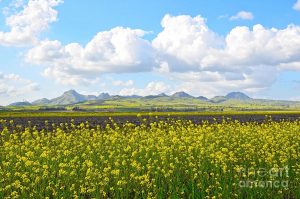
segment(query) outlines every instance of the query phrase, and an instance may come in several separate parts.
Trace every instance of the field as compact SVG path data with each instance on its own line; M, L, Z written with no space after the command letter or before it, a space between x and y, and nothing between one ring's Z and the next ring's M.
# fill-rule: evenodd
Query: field
M261 123L265 121L267 117L272 117L272 120L277 122L282 120L295 121L300 118L300 111L256 111L258 112L250 111L235 112L231 111L232 112L150 112L142 112L138 113L132 112L100 113L94 112L4 112L0 113L0 119L5 120L5 121L0 122L0 130L2 130L4 125L9 129L18 127L24 130L26 127L35 126L36 130L41 130L45 128L45 120L48 124L52 124L48 128L52 128L52 125L59 126L61 123L66 124L70 124L71 122L75 125L79 125L82 123L89 122L89 126L93 128L99 126L104 127L108 124L111 124L111 118L117 123L121 125L129 122L139 126L144 119L150 122L166 121L170 119L177 120L186 120L191 121L195 124L200 124L207 120L209 123L220 122L224 120L236 120L243 123L248 122L254 122ZM14 121L13 125L9 124L12 119Z
M293 112L286 113L280 112L272 113L272 119L264 113L241 113L213 114L190 113L185 115L181 113L152 113L103 115L82 113L61 113L60 117L55 117L55 113L35 113L31 114L19 113L5 113L1 115L0 156L0 198L300 198L300 126L299 113Z

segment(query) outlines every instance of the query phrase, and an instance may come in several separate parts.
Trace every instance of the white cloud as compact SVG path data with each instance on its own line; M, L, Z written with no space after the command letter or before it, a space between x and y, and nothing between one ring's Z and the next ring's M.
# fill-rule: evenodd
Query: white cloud
M251 66L270 65L275 66L283 62L290 62L295 59L299 59L299 45L300 37L299 26L291 25L285 29L279 30L274 28L268 29L259 24L250 29L244 26L238 26L231 30L229 34L224 37L219 36L207 27L204 20L199 16L193 18L189 16L182 16L172 17L167 15L163 20L162 24L164 28L152 42L154 47L158 52L161 63L164 63L164 70L177 71L236 71L238 72L248 70L247 67ZM160 70L161 66L156 70Z
M134 84L133 80L123 81L117 80L112 82L114 86L124 87L128 87L133 85Z
M151 42L142 38L146 31L119 27L106 31L100 32L89 42L84 46L74 43L63 45L58 41L43 41L29 51L26 56L26 60L30 63L45 66L44 76L54 78L58 83L76 85L89 82L104 73L134 73L142 71L147 72L153 71L171 78L179 82L177 86L183 89L189 89L194 93L201 88L217 93L233 90L255 91L266 88L274 82L279 72L283 70L300 70L300 44L300 26L290 25L284 29L266 28L259 24L250 28L243 26L238 26L234 28L224 37L217 34L206 25L206 20L200 16L193 17L186 15L174 16L166 15L161 22L163 29ZM141 93L140 88L131 87L121 91L127 93Z
M71 78L73 83L82 78L93 78L98 76L103 73L115 72L116 73L150 71L155 63L155 53L150 42L142 38L146 32L138 29L132 29L120 27L117 27L109 31L99 32L87 45L82 46L77 43L72 43L64 46L58 41L42 41L28 52L25 58L27 62L47 66L47 68L44 73L45 76L52 77L59 82L69 81Z
M62 2L62 0L29 0L27 5L23 6L23 1L19 1L15 1L10 5L16 8L22 7L21 10L11 15L6 18L6 25L11 29L8 32L0 31L0 45L15 46L22 46L29 45L37 43L38 39L40 33L48 29L49 25L57 20L57 11L53 8ZM5 8L5 13L8 14L9 10Z
M230 17L230 20L239 20L237 19L246 20L250 20L254 19L254 15L250 12L246 11L241 11L239 12L235 15Z
M99 78L95 76L93 76L93 79L87 78L82 74L79 72L76 74L71 71L73 70L66 67L59 68L57 67L52 67L54 68L48 67L50 68L47 68L43 71L42 76L47 77L47 78L50 77L55 79L56 83L63 85L77 86L80 85L89 85L93 82L97 81Z
M300 11L300 0L296 0L298 1L294 4L293 8L298 11Z
M155 72L163 74L168 74L170 72L170 68L168 62L164 61L162 61L158 67L154 67L153 70L153 72Z
M38 90L39 90L38 84L29 80L23 78L18 75L14 74L6 74L0 73L0 97L1 105L3 105L7 103L11 103L11 100L22 100L24 96L25 97L28 96L28 97L32 95L32 93Z
M274 28L268 29L260 25L255 25L252 30L247 27L237 27L231 30L229 34L224 38L209 30L205 23L205 20L199 18L199 16L194 18L187 16L172 17L168 16L163 21L164 30L154 39L153 44L159 51L162 60L167 62L168 70L177 73L173 78L182 81L185 86L185 90L195 87L193 94L201 84L205 89L215 90L215 94L227 90L249 90L253 91L265 88L271 85L275 80L280 68L283 70L290 70L292 67L284 68L285 64L300 61L300 26L290 25L285 29L279 30ZM300 66L294 64L293 70ZM187 83L191 77L194 81ZM217 93L216 88L221 88ZM187 77L184 79L179 77Z
M300 61L296 62L286 63L279 64L278 69L282 71L290 70L291 71L300 71Z
M159 53L161 59L167 62L169 67L173 70L198 70L200 64L202 59L210 54L213 49L221 47L224 44L221 38L207 27L205 19L200 16L193 17L186 15L174 16L166 15L162 20L161 24L163 29L152 42L154 47Z
M213 68L220 70L243 71L248 70L249 67L259 67L263 65L273 66L275 67L279 65L279 64L300 61L300 26L291 25L284 29L280 30L273 28L269 30L258 24L254 26L252 30L247 27L237 27L231 30L231 32L226 36L224 48L212 51L210 55L204 58L201 63L203 69L213 70Z
M15 8L19 8L23 6L24 6L24 0L15 0L13 1L12 1L10 5L14 7Z
M118 93L121 95L127 96L132 95L138 95L143 96L152 95L156 95L161 93L166 92L169 90L170 86L167 85L163 82L156 82L152 81L147 84L145 88L138 88L134 87L128 88L124 88Z
M208 97L212 97L216 95L224 95L229 92L236 91L240 91L248 93L254 93L262 90L267 88L274 83L276 79L276 75L265 75L268 74L276 74L274 67L267 66L263 66L263 67L253 70L249 74L243 73L242 74L236 73L232 73L224 72L226 73L216 72L208 72L206 71L200 72L171 73L167 76L171 76L173 80L177 81L173 90L176 91L184 91L189 93L195 96L202 95Z
M218 19L227 19L228 18L228 14L226 14L218 16Z

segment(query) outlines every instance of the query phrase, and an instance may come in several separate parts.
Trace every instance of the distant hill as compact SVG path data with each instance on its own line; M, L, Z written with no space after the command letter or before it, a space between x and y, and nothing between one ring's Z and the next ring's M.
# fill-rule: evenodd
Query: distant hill
M241 92L230 92L232 93L228 93L225 97L226 99L230 99L245 100L249 100L253 98L251 98L245 94Z
M161 93L157 95L151 95L145 96L146 99L150 99L163 97L167 97L169 96L164 93Z
M136 95L132 95L124 96L114 95L116 96L111 96L112 98L119 97L117 98L128 99L133 99L142 98L142 96Z
M196 98L200 100L203 101L208 101L209 99L203 96L200 96Z
M0 110L2 111L7 109L6 108L2 106L0 106Z
M176 98L194 98L194 97L185 92L181 91L182 92L177 92L172 95L171 96L171 97Z
M9 104L9 106L14 106L21 107L25 106L29 106L33 105L29 102L25 101L26 102L17 102Z
M158 97L167 97L169 96L164 93L161 93L156 96Z
M144 97L136 95L126 96L115 95L111 95L108 93L101 93L97 96L93 95L84 95L80 94L74 90L70 90L65 92L60 96L53 99L42 98L31 103L27 102L18 102L10 104L9 106L24 106L37 105L37 106L41 105L45 106L49 105L68 105L75 104L83 102L94 101L93 104L95 104L98 100L102 101L109 100L134 99L155 99L166 98L170 97L174 100L175 99L185 98L196 99L203 101L215 103L220 103L225 101L234 99L237 100L248 100L253 99L245 94L240 92L233 92L229 93L225 96L217 96L210 99L203 96L195 97L187 93L182 91L176 92L170 96L165 94L166 93L161 93L157 95L149 95Z
M245 94L241 92L232 92L230 93L229 93L225 96L216 96L210 99L210 102L217 103L225 102L226 101L231 100L235 100L244 101L253 99L251 98Z
M73 104L86 101L92 100L96 100L97 98L96 96L92 95L83 95L78 93L74 90L70 90L65 92L60 96L51 100L50 99L49 105L64 105Z
M46 105L50 103L50 100L46 98L42 98L42 99L37 100L33 102L32 101L32 105Z
M98 95L97 99L99 100L103 100L111 98L111 96L107 93L102 93Z
M156 95L141 96L135 95L126 96L116 95L111 95L108 93L100 93L98 96L94 95L84 95L79 93L74 90L65 91L61 96L51 99L44 98L31 102L19 102L13 103L4 108L9 109L15 107L23 107L35 109L42 110L53 110L57 108L64 110L88 110L111 111L121 110L134 111L142 110L146 111L150 110L165 110L169 111L176 110L187 110L193 111L197 110L201 111L206 110L233 110L231 109L240 110L278 110L287 109L291 110L300 109L300 102L292 101L260 99L254 99L241 92L231 92L224 96L216 96L209 99L203 96L195 97L183 91L174 93L170 96L164 93Z
M216 96L212 98L208 101L215 103L218 103L226 101L228 99L224 96Z

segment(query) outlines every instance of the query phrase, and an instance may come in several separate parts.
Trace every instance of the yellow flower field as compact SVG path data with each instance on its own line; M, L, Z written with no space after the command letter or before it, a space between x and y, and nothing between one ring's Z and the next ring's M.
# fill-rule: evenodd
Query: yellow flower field
M197 125L187 121L176 121L170 120L166 122L159 122L145 123L139 126L128 123L121 126L116 124L108 125L104 128L90 128L88 123L77 126L71 123L52 127L54 130L45 129L39 132L34 127L21 130L17 127L12 132L6 128L0 134L0 198L300 198L300 122L275 122L269 121L263 124L251 123L244 124L233 121L227 121L220 124L207 124Z

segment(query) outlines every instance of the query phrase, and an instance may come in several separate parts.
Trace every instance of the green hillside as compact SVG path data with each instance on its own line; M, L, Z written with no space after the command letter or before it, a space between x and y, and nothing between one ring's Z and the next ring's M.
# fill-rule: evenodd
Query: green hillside
M112 96L107 93L102 93L98 96L86 95L82 95L73 90L71 90L64 93L59 97L49 100L45 98L35 101L31 103L27 102L17 102L5 107L5 110L15 110L19 111L26 110L53 111L88 111L111 112L125 112L156 111L160 112L167 111L203 112L212 111L261 111L300 110L300 102L294 101L273 100L261 99L253 99L243 93L235 92L230 93L225 96L217 96L210 99L201 96L197 97L192 96L184 92L178 92L169 96L163 93L158 95L152 95L143 97L135 95L131 96L120 96L118 95Z

